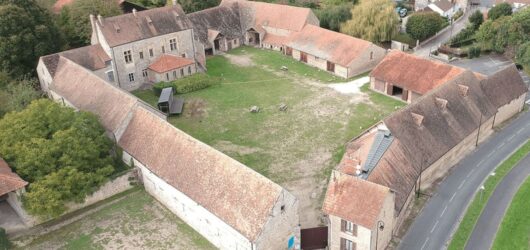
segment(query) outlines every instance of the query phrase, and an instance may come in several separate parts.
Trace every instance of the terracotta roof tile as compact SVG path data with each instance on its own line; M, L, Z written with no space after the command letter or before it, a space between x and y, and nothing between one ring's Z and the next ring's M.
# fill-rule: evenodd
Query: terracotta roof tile
M185 66L194 64L194 61L188 58L179 57L174 55L167 54L163 54L148 67L150 69L156 72L161 73L162 73L173 70L178 69Z
M15 191L24 187L25 187L28 183L20 178L16 173L12 172L11 168L8 165L1 157L0 159L0 196L1 196L10 192Z
M464 69L422 58L396 50L392 50L372 71L370 75L377 79L415 92L419 94L424 94L464 72Z
M332 31L309 24L308 24L299 32L293 33L289 38L289 40L286 45L293 48L344 66L349 66L352 61L368 50L372 43L364 40L340 33Z
M330 180L323 205L323 209L324 213L334 215L369 229L373 229L375 225L385 200L391 194L390 189L384 186L369 182L357 177L335 171Z
M138 108L123 135L119 140L119 145L148 168L155 174L221 219L252 241L257 239L265 224L273 206L283 189L278 185L242 164L179 130L164 120L159 118L142 108Z

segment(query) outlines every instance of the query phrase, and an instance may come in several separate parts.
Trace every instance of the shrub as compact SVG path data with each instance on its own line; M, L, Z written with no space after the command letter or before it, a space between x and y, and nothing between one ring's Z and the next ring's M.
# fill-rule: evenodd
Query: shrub
M463 16L463 12L462 9L460 9L453 15L452 20L456 20L462 16Z
M468 19L474 30L477 30L484 21L484 17L481 11L479 10L475 10L477 11L473 12Z
M475 58L480 56L481 52L481 48L479 47L470 47L468 51L468 57L471 58Z
M190 76L170 82L161 82L154 84L153 89L155 95L159 96L162 90L163 89L169 87L173 87L173 91L177 94L182 94L191 92L206 88L215 84L221 80L219 78L206 75L207 74L195 74Z
M508 16L512 14L512 8L510 4L508 3L500 3L495 6L488 11L488 18L492 20L498 19L500 17L504 16Z
M0 227L0 250L5 250L9 249L11 245L7 237L7 235L5 229Z
M517 62L526 66L526 67L530 66L530 41L528 42L523 43L525 44L520 45L517 51L517 57L516 55Z
M330 6L325 8L316 10L316 14L320 21L320 26L324 28L336 31L339 31L340 27L340 24L350 19L351 17L351 13L350 11L352 7L352 3L344 3L346 4L336 5Z
M410 16L408 21L406 25L406 31L413 39L422 41L434 35L444 27L446 20L437 13L431 12L425 13L417 13Z
M449 43L451 47L459 47L470 44L474 41L474 36L475 32L474 27L471 25L462 30L456 35L452 38L451 39Z

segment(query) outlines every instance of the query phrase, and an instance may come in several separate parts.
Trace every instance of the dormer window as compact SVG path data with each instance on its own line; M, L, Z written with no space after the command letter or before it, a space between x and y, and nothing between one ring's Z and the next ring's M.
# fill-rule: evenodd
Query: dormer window
M457 84L459 88L459 91L461 96L466 97L468 96L469 88L470 87L461 84Z
M411 113L412 118L414 122L417 126L422 126L424 118L425 117L419 114L413 113Z
M443 111L445 111L446 110L448 101L445 99L439 98L435 98L435 102L438 107Z

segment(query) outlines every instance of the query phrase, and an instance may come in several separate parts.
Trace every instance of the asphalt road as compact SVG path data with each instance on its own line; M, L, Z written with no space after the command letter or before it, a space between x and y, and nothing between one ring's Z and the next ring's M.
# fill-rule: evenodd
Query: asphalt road
M437 189L435 194L430 198L421 212L416 218L398 247L398 249L408 250L423 249L445 249L447 242L459 223L461 217L465 211L470 201L488 175L503 161L520 146L530 138L530 112L525 112L500 131L494 134L455 166L451 173L441 182Z
M527 155L523 160L508 173L498 185L490 198L481 215L472 233L465 248L467 250L475 250L490 249L494 240L500 224L513 198L521 185L530 174L530 155Z

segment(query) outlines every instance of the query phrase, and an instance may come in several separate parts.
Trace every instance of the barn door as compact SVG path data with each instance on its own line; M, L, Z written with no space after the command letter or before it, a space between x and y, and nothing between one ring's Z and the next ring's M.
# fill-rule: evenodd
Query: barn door
M300 61L307 63L307 54L303 52L300 52Z
M327 61L327 71L331 72L335 72L335 64L331 62Z
M292 48L290 47L286 47L286 55L291 56L292 54Z

